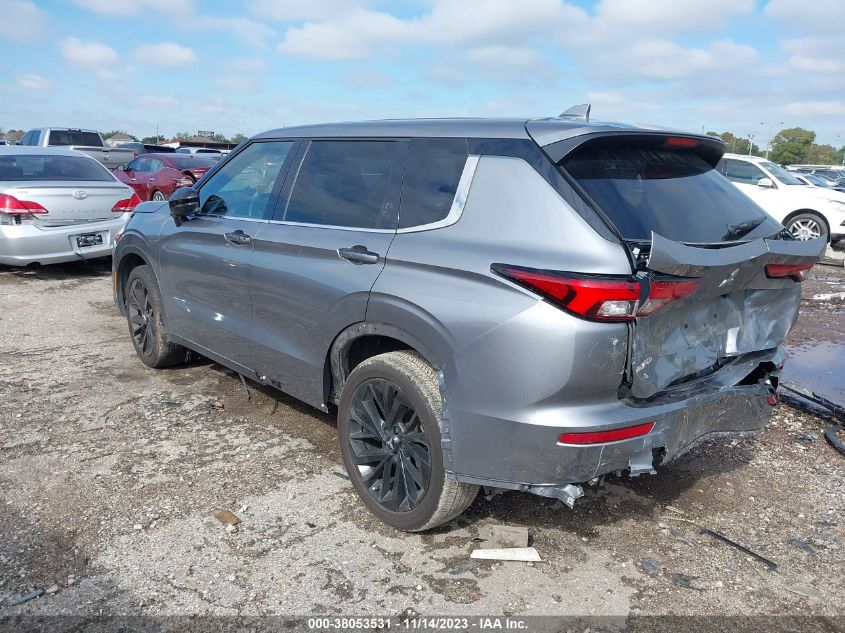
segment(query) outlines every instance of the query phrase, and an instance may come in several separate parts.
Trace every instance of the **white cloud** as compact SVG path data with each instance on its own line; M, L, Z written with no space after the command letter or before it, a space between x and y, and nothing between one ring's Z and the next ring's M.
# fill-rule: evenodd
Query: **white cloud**
M592 29L601 32L615 32L622 34L641 36L646 35L669 37L692 33L706 33L721 27L735 16L750 13L754 8L754 0L600 0L596 7Z
M346 85L358 88L386 88L395 84L395 80L386 74L371 70L360 70L348 72L344 77L343 81Z
M800 117L806 120L811 117L845 117L845 101L839 100L821 100L817 101L801 101L788 103L783 109L784 114L795 117Z
M475 4L456 0L435 0L430 12L410 19L400 19L388 13L358 8L320 22L309 22L301 26L288 28L278 48L284 53L320 59L349 59L369 57L385 46L424 44L434 44L450 46L469 45L502 45L520 42L533 35L544 32L556 32L566 27L570 22L583 19L583 11L558 0L524 0L520 2L501 2L487 3L481 12Z
M803 72L827 74L836 74L845 73L845 40L837 36L830 36L826 37L808 37L781 41L781 47L790 54L789 65L796 70Z
M193 0L73 0L76 4L97 13L116 16L129 16L138 15L144 11L151 9L163 12L167 11L172 15L183 15L193 13L195 9Z
M257 87L255 81L251 78L236 74L226 74L215 77L215 83L218 88L230 93L251 93L255 92Z
M47 90L53 87L53 83L49 80L36 74L26 74L15 77L19 85L26 89L33 90Z
M771 0L765 7L763 11L764 15L780 22L794 32L798 30L813 34L825 32L832 32L841 33L845 19L845 3L840 0Z
M29 40L42 32L48 15L33 3L27 0L0 0L0 13L3 17L3 25L0 29L0 39L23 41Z
M191 65L198 59L193 49L171 42L165 42L163 43L139 46L136 50L134 54L136 58L144 63L165 67L179 67Z
M310 0L306 2L299 0L253 0L249 7L251 12L261 19L270 19L283 22L307 20L317 20L334 17L348 12L366 3L344 0Z
M114 64L118 61L118 56L114 49L106 45L97 42L83 41L76 38L70 37L59 42L59 47L62 55L67 62L74 66L84 68L97 68L109 65Z

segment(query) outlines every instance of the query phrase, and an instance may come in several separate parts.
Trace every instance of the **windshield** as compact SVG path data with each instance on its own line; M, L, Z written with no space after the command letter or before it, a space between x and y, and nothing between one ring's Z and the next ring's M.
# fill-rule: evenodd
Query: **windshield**
M0 156L0 181L114 181L114 178L108 170L96 161L88 158L68 156L46 155L19 155L15 156Z
M803 176L806 180L815 185L820 187L829 188L831 187L831 183L820 177L810 174Z
M759 164L782 183L786 185L798 185L807 186L792 173L776 164L768 161L764 161Z
M625 239L650 241L652 231L672 240L689 243L712 243L736 240L752 233L759 236L776 234L782 227L701 157L689 151L625 145L621 146L603 144L587 146L562 159L560 166L571 175L614 224Z

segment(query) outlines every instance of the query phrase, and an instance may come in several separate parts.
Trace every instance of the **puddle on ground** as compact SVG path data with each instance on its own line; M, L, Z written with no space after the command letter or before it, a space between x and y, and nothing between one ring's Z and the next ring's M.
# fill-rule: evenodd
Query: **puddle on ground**
M839 404L845 404L845 343L824 342L804 343L787 348L788 359L784 367L782 379L785 383L797 384Z

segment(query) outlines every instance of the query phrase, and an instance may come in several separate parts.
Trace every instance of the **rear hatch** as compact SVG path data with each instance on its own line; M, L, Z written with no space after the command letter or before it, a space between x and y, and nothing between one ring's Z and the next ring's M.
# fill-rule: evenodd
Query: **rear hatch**
M118 215L112 210L120 201L130 199L132 192L128 187L120 183L101 165L86 157L80 156L23 154L0 156L0 191L18 200L40 205L42 209L34 215L37 224L46 227L88 223L113 219Z
M721 143L704 138L649 133L601 135L577 142L557 164L583 196L603 214L629 250L632 264L632 277L640 297L631 310L626 384L633 398L651 398L713 374L745 358L754 358L781 345L798 315L801 274L818 260L825 246L823 240L796 241L783 231L783 227L713 169L724 150Z

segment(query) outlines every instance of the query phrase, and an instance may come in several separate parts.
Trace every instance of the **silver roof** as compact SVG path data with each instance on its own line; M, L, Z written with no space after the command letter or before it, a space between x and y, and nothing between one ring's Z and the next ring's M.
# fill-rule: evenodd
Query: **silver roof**
M259 134L253 138L297 138L416 137L449 137L470 138L535 139L541 146L580 134L612 130L666 130L649 126L635 126L618 123L595 122L578 119L552 117L547 119L501 118L457 118L405 119L328 123L280 128Z

